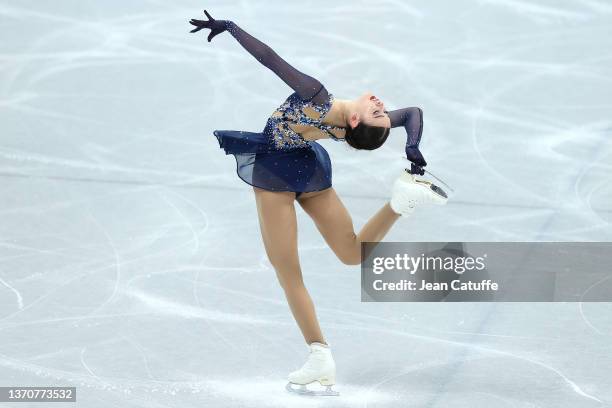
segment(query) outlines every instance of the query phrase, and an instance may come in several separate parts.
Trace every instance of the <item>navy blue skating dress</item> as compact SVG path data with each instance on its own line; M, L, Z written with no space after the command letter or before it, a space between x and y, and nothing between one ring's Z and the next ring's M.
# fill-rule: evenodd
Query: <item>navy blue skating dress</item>
M302 99L298 93L293 93L269 118L263 131L259 133L230 130L216 130L214 133L225 152L235 156L238 176L249 185L272 191L289 191L298 193L324 190L332 186L332 167L328 153L318 142L306 140L292 129L293 125L312 126L328 134L330 138L341 141L331 131L338 128L322 123L333 102L333 94L327 94L327 100L321 105Z
M272 71L295 91L269 117L262 132L252 132L233 130L215 130L214 134L225 153L235 155L238 176L249 185L272 191L285 191L296 192L296 197L303 192L319 191L332 187L332 167L328 153L318 142L306 140L294 130L294 126L304 129L310 127L316 128L333 140L345 141L335 136L342 128L322 123L334 103L334 96L317 80L297 70L274 52L271 48L246 32L232 21L221 21L226 29L240 44L247 51L263 65ZM422 111L417 108L406 108L388 112L392 127L405 126L408 136L406 147L408 158L412 160L411 154L421 156L418 147L422 130Z

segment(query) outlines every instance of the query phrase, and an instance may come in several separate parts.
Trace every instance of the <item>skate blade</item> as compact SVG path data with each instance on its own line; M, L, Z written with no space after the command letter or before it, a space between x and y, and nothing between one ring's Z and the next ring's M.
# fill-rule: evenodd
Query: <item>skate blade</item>
M417 184L419 184L429 189L434 193L437 198L435 202L436 204L445 205L448 200L448 196L446 192L440 187L427 180L415 178L414 181Z
M286 384L286 390L292 393L305 396L339 396L339 392L332 389L332 386L327 386L323 389L309 389L308 386L317 386L313 383L306 385L294 384L290 382Z
M449 196L445 190L441 187L426 179L418 177L420 176L413 174L408 168L404 169L405 173L409 175L413 178L414 182L421 184L429 188L440 198L444 201L444 203L448 200ZM447 184L439 178L430 172L425 169L425 173L426 173L447 187L452 194L455 191Z
M408 172L406 168L406 172L411 178L414 183L422 185L427 188L431 189L436 195L439 199L437 203L440 204L446 204L449 197L448 196L444 189L428 180L417 177Z
M446 200L448 199L448 196L446 192L440 187L432 183L431 182L429 187L430 187L437 195Z

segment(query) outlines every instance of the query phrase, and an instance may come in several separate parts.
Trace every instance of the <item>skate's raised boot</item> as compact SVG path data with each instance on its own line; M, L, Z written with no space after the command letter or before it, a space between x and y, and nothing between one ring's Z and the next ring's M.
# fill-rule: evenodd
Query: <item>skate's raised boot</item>
M332 387L335 383L335 376L336 372L335 363L328 345L315 342L309 345L310 353L306 362L300 369L289 374L288 378L289 382L286 387L288 391L306 395L335 396L339 395L338 391L333 391ZM322 386L327 387L323 390L316 390L308 386L317 382Z
M394 182L392 190L392 196L390 204L394 212L403 215L408 215L412 213L416 207L426 204L435 204L442 205L446 204L448 198L445 192L439 187L426 180L419 178L415 175L407 171L409 170L404 170L398 179Z

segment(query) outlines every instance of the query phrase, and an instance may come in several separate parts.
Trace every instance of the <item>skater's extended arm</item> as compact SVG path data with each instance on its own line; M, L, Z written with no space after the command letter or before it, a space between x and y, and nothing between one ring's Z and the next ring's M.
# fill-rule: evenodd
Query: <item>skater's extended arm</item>
M423 127L423 113L421 109L417 107L409 107L388 112L392 128L402 126L405 128L407 136L407 140L405 149L407 157L410 161L419 166L422 167L426 166L426 162L419 150L419 144L421 139Z
M226 20L215 20L205 11L208 21L191 19L190 23L198 28L191 31L196 32L204 28L212 29L207 41L209 41L218 34L224 31L228 31L240 44L244 48L262 64L271 70L297 93L301 99L307 100L320 105L324 104L328 99L328 93L324 86L317 80L303 73L296 69L279 56L274 50L259 40L247 33L232 21Z

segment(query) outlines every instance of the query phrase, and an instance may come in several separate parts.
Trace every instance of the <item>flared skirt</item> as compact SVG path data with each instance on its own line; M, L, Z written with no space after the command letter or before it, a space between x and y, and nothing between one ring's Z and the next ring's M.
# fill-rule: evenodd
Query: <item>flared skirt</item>
M328 153L321 145L314 141L307 141L308 146L294 148L287 150L275 149L269 141L269 137L263 133L229 130L215 130L214 134L218 139L220 147L228 154L232 154L236 158L237 173L240 178L249 185L272 191L289 191L298 193L324 190L332 186L332 172L331 163Z

